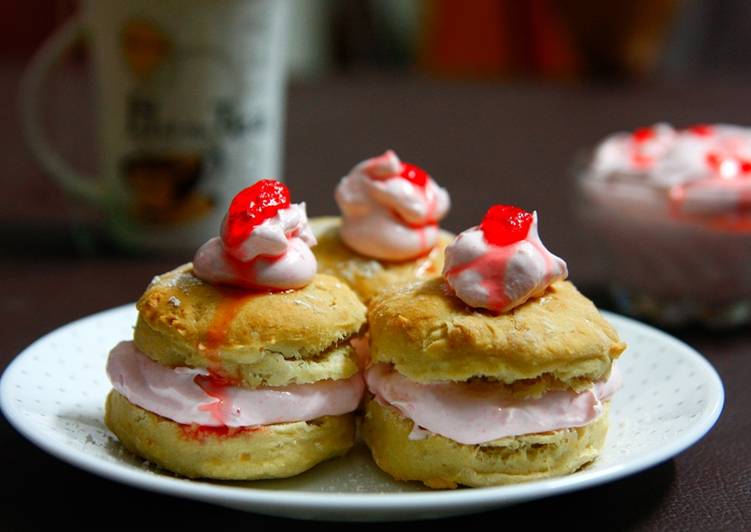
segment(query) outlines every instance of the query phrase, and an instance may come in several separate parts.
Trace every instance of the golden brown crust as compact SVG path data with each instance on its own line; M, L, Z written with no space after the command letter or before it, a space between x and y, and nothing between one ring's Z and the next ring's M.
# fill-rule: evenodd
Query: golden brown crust
M364 438L378 466L397 480L420 481L430 487L439 489L454 488L460 485L479 487L522 482L573 473L596 458L604 444L608 423L607 411L587 426L544 433L505 438L479 445L464 445L434 433L421 440L409 440L414 423L392 408L372 399L367 405L361 429Z
M358 332L365 323L365 308L351 289L334 277L319 274L304 288L287 292L265 293L217 287L204 282L192 275L192 264L186 264L170 272L155 277L137 304L142 326L136 329L135 342L139 347L148 345L141 335L148 328L164 336L163 342L171 344L176 352L190 353L190 357L203 362L195 365L212 367L222 361L235 364L255 364L267 356L281 355L289 359L307 359L315 357Z
M476 377L491 378L508 384L523 380L543 377L558 387L562 384L576 390L588 387L594 381L607 378L613 362L625 348L612 326L605 321L591 302L569 282L559 282L552 285L542 297L533 299L507 313L496 315L466 306L460 299L448 294L442 277L387 291L371 301L368 313L372 361L392 363L400 373L417 382L463 381Z
M441 275L443 264L445 247L453 240L454 235L442 230L439 243L428 255L414 260L397 262L381 261L360 255L346 246L339 236L341 221L339 217L318 217L310 220L312 229L319 243L312 250L318 260L318 272L335 276L347 283L365 303L369 302L375 295L387 288Z
M238 480L284 478L297 475L323 461L346 453L354 444L354 415L328 416L305 422L282 423L255 429L235 429L226 434L217 433L179 424L138 407L113 390L107 397L105 422L128 450L168 470L187 477Z

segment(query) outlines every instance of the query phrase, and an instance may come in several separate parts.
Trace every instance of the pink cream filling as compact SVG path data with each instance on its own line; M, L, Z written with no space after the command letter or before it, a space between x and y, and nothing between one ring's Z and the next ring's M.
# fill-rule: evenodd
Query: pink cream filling
M340 415L355 411L360 401L364 388L362 376L358 374L348 379L319 381L314 383L251 389L234 386L219 386L210 379L208 370L201 368L176 367L172 368L154 362L137 349L132 341L119 343L110 353L107 364L107 372L114 388L131 402L149 411L182 424L193 424L208 426L246 427L298 421L305 421L328 415Z
M595 383L591 389L578 393L571 391L553 391L535 399L514 400L505 396L498 386L487 382L451 382L423 384L412 381L400 374L387 364L375 364L365 371L365 379L369 389L381 403L392 406L414 422L414 427L409 439L421 439L433 432L462 444L481 444L505 437L544 432L587 425L598 417L603 411L602 402L610 398L621 386L621 377L614 365L609 380Z

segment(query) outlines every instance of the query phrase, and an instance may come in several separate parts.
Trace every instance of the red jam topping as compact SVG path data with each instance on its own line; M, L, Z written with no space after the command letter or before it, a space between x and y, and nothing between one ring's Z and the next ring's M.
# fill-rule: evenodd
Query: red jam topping
M688 128L688 131L695 135L704 137L709 136L713 133L713 127L707 124L697 124Z
M632 163L638 168L647 168L651 166L654 161L652 157L642 152L643 144L655 138L657 133L653 127L644 127L634 130L631 136L635 146L632 155Z
M509 205L493 205L487 212L480 225L486 241L491 244L499 246L505 246L523 240L527 235L534 216L530 213L517 207Z
M751 161L746 160L735 157L723 157L719 154L715 152L709 152L706 156L706 162L712 171L718 174L722 174L722 165L726 162L733 162L737 163L737 168L735 173L731 175L724 175L721 177L729 178L743 176L749 176L751 173Z
M222 228L222 239L226 246L235 247L241 244L249 235L255 227L267 219L275 216L278 211L290 207L290 196L288 188L282 183L275 180L268 179L259 181L238 193L233 199L228 211L226 221Z
M408 163L402 163L402 169L399 175L414 185L420 187L425 187L428 180L428 174L421 168L415 165Z
M635 130L632 134L633 140L637 143L642 143L652 139L656 136L654 129L650 127L643 127Z
M208 438L221 438L230 437L256 431L264 430L264 426L242 427L231 427L223 425L219 426L205 426L194 424L190 425L180 424L182 435L185 439L189 439L204 440Z
M429 175L421 168L410 163L401 162L401 172L395 175L408 181L414 185L423 188L427 185ZM382 175L373 172L367 174L371 179L380 180L387 180L396 176L393 174L389 173Z

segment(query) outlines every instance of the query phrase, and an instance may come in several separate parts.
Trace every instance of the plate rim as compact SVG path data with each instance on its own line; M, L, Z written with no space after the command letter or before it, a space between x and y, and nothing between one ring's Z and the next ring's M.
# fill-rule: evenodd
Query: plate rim
M564 476L518 484L470 489L388 493L304 492L286 489L266 489L243 486L220 485L152 473L90 455L35 434L34 425L16 414L10 385L23 357L52 336L83 325L87 322L135 310L134 302L91 314L63 325L42 336L18 353L6 367L0 379L0 409L11 426L30 442L49 454L67 463L104 478L149 491L236 507L247 505L262 506L267 509L286 509L351 512L388 510L394 512L407 509L418 511L449 503L453 506L481 506L496 502L512 503L532 499L538 499L581 489L595 487L653 467L681 453L697 442L710 431L720 417L724 406L725 394L721 378L710 362L693 347L663 331L634 319L600 309L603 316L617 328L620 323L637 328L672 344L702 367L716 395L715 403L704 410L691 427L678 438L645 454L639 459L626 464L615 464L607 469L587 471L574 476Z

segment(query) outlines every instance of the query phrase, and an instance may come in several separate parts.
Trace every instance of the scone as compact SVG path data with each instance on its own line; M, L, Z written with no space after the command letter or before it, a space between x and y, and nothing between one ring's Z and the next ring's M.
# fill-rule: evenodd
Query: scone
M480 226L464 231L447 249L444 277L418 282L382 293L372 301L368 311L371 361L365 375L370 395L361 431L378 466L399 480L418 480L433 488L453 488L458 485L487 486L532 480L574 472L597 457L606 437L608 401L619 385L619 374L612 364L626 347L590 301L566 281L566 264L543 246L537 234L536 215L508 206L495 206L488 213Z
M224 222L221 237L210 240L197 252L193 262L155 278L137 303L138 315L133 341L121 342L109 355L107 371L114 388L107 400L105 422L129 450L166 469L188 477L244 480L288 477L302 472L322 461L343 454L353 445L355 426L353 411L359 406L364 386L350 341L365 324L365 308L351 289L334 277L316 274L315 259L308 247L316 242L308 226L304 205L290 204L286 186L266 179L236 195Z
M339 183L335 196L343 217L326 217L311 219L311 227L319 243L314 251L321 272L333 275L343 280L367 303L372 297L385 288L439 275L443 265L443 251L454 236L439 229L438 223L447 213L450 203L448 194L423 170L415 165L401 162L392 150L382 155L359 163Z

